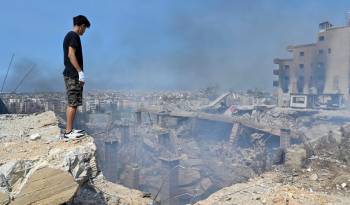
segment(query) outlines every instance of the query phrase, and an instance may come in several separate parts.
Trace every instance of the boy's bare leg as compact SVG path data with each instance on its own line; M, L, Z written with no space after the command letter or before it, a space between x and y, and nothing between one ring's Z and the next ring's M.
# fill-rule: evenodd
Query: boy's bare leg
M77 108L76 106L67 106L66 115L67 118L66 129L65 133L67 133L71 132L73 128L73 124Z

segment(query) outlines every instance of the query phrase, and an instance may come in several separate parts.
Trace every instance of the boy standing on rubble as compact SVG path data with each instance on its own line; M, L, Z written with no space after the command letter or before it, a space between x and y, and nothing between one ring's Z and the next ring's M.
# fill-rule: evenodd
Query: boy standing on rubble
M82 105L82 99L83 87L85 83L85 79L83 69L83 60L82 47L81 43L80 38L84 33L86 29L90 27L90 22L84 15L79 15L73 18L73 23L74 25L73 30L67 33L64 39L63 45L64 57L64 62L65 68L63 72L66 90L67 98L68 103L66 111L66 117L67 121L64 136L64 138L69 139L73 139L78 138L84 136L83 130L73 129L73 124L77 109L77 107Z

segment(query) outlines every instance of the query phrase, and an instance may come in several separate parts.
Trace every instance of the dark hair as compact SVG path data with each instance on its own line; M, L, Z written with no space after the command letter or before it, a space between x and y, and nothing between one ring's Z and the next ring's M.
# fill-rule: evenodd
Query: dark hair
M90 23L88 19L84 16L83 15L79 15L74 17L73 18L73 22L74 26L80 26L84 24L88 29L90 27Z

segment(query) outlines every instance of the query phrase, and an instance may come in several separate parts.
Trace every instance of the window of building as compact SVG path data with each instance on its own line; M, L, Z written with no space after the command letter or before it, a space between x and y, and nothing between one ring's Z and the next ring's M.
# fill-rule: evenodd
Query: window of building
M299 93L302 93L304 88L304 82L305 84L304 80L304 76L299 76L297 82L297 89Z
M283 91L283 93L287 93L289 90L289 77L288 76L284 76L282 79L281 83L281 87Z
M299 68L302 69L304 69L304 64L299 64Z
M303 77L305 73L304 68L304 66L300 66L300 68L298 72L299 76L302 76ZM301 64L299 65L304 65L302 64Z
M306 100L304 96L298 97L294 97L293 95L292 100L292 102L295 103L305 103Z
M284 67L287 71L289 69L289 65L285 65Z
M331 52L331 48L328 48L328 54L332 53Z
M325 39L325 37L323 36L319 36L318 40L319 38L319 41L324 41Z
M300 53L299 51L299 56L304 56L304 52L302 50Z
M322 55L324 52L321 48L318 52L319 55Z

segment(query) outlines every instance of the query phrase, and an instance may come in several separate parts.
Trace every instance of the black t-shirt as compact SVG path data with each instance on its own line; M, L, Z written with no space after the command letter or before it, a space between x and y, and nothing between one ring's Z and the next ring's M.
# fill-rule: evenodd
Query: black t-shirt
M63 42L64 60L65 70L64 68L63 75L65 76L73 78L78 78L78 73L74 67L71 63L69 58L68 57L68 52L69 46L73 48L75 48L76 52L75 54L78 62L82 70L83 70L83 61L82 48L81 44L80 37L78 34L73 31L71 31L66 34L66 35Z

